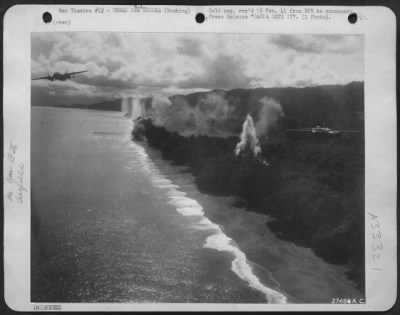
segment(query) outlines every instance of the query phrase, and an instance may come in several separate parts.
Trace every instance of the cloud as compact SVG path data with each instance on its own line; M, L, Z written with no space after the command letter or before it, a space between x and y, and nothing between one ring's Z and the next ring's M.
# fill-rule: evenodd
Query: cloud
M314 42L306 42L300 38L292 35L281 34L283 35L278 35L273 38L272 38L271 42L275 44L279 47L285 49L291 49L300 52L316 53L321 52L321 46Z
M283 86L304 86L320 84L340 84L363 79L363 37L358 35L226 34L123 33L99 32L52 32L48 33L33 33L31 41L32 45L31 65L32 77L46 76L55 72L69 72L87 70L89 72L76 76L72 81L52 82L33 81L32 85L64 98L75 93L86 98L111 97L116 97L127 94L141 96L182 94L213 89L226 89Z
M35 39L36 40L32 40L31 45L31 56L32 60L37 60L39 57L41 55L47 58L49 57L53 48L55 44L53 41L49 41L46 37L42 36L43 33L34 33Z
M178 53L185 55L196 57L201 56L203 53L202 42L199 41L194 39L188 38L179 38L177 42L177 47Z
M246 75L245 70L245 60L242 58L234 56L229 56L220 54L214 59L205 61L203 73L194 75L181 81L177 86L181 88L191 88L218 89L224 89L245 88L249 87L250 82L255 79Z
M351 36L335 35L296 35L280 34L272 36L271 42L282 49L286 49L293 50L300 53L309 53L313 54L324 53L331 53L348 54L356 51L361 48L357 46L361 44L361 36Z

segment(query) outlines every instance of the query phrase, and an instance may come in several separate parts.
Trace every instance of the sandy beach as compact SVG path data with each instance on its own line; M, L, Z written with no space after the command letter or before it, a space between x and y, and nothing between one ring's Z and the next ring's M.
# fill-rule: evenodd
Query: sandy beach
M197 199L205 210L205 214L211 221L220 225L223 230L238 246L246 255L257 275L275 289L285 294L290 302L307 303L331 303L332 299L341 297L363 299L363 293L358 290L353 282L347 279L344 266L329 264L317 257L311 249L298 246L290 242L281 240L268 229L267 222L272 219L267 216L235 207L235 198L225 197L218 197L200 193L197 189L192 176L186 172L184 167L171 166L168 162L162 160L158 152L150 148L145 147L156 164L168 175L180 170L182 175L173 177L175 183L184 187L190 197Z

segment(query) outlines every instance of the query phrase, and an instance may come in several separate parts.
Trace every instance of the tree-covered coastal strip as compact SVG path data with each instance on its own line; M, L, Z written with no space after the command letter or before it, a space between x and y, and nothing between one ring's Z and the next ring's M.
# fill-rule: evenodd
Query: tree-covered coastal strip
M162 125L155 123L155 116L137 120L132 134L134 140L146 140L150 146L161 151L164 158L178 165L185 165L194 176L198 187L203 192L213 195L237 197L238 205L250 211L266 214L274 219L267 225L280 238L311 249L328 263L346 265L348 278L355 281L359 289L363 290L364 286L364 136L363 132L333 134L313 132L288 132L295 117L294 113L279 119L271 125L267 137L257 142L258 150L254 155L251 149L243 150L238 155L238 148L243 140L243 135L216 136L209 133L194 133L185 135L168 127L168 121L164 120ZM312 110L308 113L299 112L297 117L304 121L309 120L308 125L312 126L327 117L333 121L338 108L349 114L346 119L333 125L350 129L357 116L354 104L362 102L359 91L362 85L335 87L341 95L345 89L351 104L343 103L342 96L336 100L319 88L312 90L294 91L299 95L301 91L304 97L297 100L306 107L307 99L320 92L320 107L325 110ZM290 103L286 104L284 100L294 98L289 88L279 99L285 113L290 112ZM330 107L324 106L324 101L330 101ZM259 128L259 117L255 124ZM355 127L359 130L362 122ZM217 119L213 126L219 123ZM186 97L190 102L190 95Z
M236 196L241 205L250 211L255 211L269 215L276 219L268 224L270 229L283 239L291 241L299 245L312 248L318 256L330 263L348 265L348 277L355 281L361 290L364 285L364 262L364 165L364 160L362 152L363 139L358 135L327 138L322 136L286 137L279 144L267 144L262 147L263 159L270 161L268 166L251 156L236 156L232 153L238 141L236 137L226 138L219 138L204 136L184 137L152 124L151 120L142 121L141 135L145 136L149 145L160 150L164 158L172 161L178 165L186 165L194 176L199 189L204 192L215 195Z

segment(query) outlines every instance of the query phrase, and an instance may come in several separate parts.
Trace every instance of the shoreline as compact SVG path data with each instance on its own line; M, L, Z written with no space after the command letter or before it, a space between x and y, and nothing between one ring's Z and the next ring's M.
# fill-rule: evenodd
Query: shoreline
M172 165L171 160L163 159L161 151L142 144L152 161L157 165L165 163L184 177L177 176L172 181L180 186L185 181L190 183L196 190L187 191L187 196L196 200L204 207L204 215L211 221L220 226L222 230L245 254L249 263L252 267L254 273L262 282L286 296L289 303L331 303L331 299L335 297L342 297L361 298L365 296L356 288L356 284L346 277L346 267L331 264L316 256L312 249L296 245L292 242L281 240L266 224L272 219L267 215L247 210L235 206L235 197L223 197L202 193L198 188L193 175L188 172L188 167Z
M163 159L156 150L142 144L138 144L144 150L151 161L160 172L158 181L163 185L173 187L170 193L174 202L171 203L177 205L176 211L184 216L194 216L194 222L191 228L195 230L207 230L213 233L207 237L202 250L210 250L215 256L215 251L222 252L231 258L231 272L235 274L244 284L259 294L264 295L267 303L292 303L287 301L296 300L281 290L277 289L277 282L269 271L262 271L255 275L253 264L231 236L227 234L224 226L214 221L210 214L209 209L218 206L220 202L209 195L201 193L198 189L191 175L186 172L186 168L172 165L169 161ZM181 204L183 208L178 207Z
M267 226L279 239L288 241L300 246L309 248L319 257L328 263L347 267L346 277L355 282L358 289L363 292L365 280L364 267L364 228L363 219L365 215L363 207L364 188L362 150L363 138L350 136L337 138L313 137L283 137L276 143L263 143L261 160L267 161L273 166L269 167L248 155L236 156L232 153L238 140L232 137L226 138L218 138L202 135L186 137L153 124L151 117L135 121L131 139L146 142L151 148L159 151L162 158L171 161L173 165L186 166L200 192L214 196L234 197L236 201L235 206L274 218Z

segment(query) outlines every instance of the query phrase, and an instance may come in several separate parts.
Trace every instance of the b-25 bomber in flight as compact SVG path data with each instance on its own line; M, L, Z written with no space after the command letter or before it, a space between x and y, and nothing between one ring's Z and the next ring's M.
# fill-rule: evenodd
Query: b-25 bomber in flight
M65 72L64 74L57 72L56 71L53 75L49 75L44 77L35 78L31 80L40 80L59 81L65 81L73 78L75 75L83 73L88 72L88 70L84 70L84 71L73 72L67 73L69 72Z
M326 127L322 127L318 125L317 126L310 128L289 129L286 129L286 131L293 132L309 132L315 134L337 135L340 135L344 133L360 133L363 131L353 130L341 130L333 129Z

